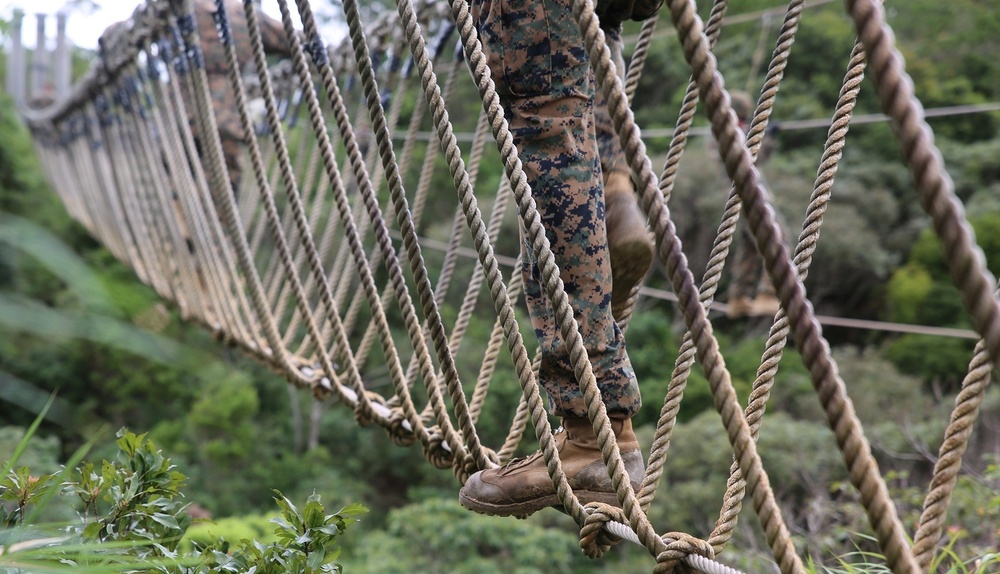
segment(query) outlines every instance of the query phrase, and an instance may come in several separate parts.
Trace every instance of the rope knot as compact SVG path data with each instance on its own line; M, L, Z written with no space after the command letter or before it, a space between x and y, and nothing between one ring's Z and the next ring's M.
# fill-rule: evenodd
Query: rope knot
M329 377L319 377L310 382L310 389L315 400L322 402L328 399L333 392L333 383ZM337 382L337 386L339 386L339 382Z
M470 453L466 453L460 460L456 457L455 458L452 470L456 478L463 486L473 474L479 470L478 465L475 459Z
M363 399L359 397L354 413L357 424L363 427L371 426L375 421L375 417L370 405L374 403L384 405L385 399L379 394L373 391L365 390Z
M436 426L427 428L428 434L428 439L425 448L425 455L428 460L435 468L442 469L448 469L452 467L454 455L446 446L444 436L439 427Z
M482 450L489 463L484 468L470 452L466 452L459 465L457 460L453 468L453 472L460 483L464 485L472 475L481 470L494 467L499 464L499 458L495 451L483 445Z
M663 534L662 538L666 544L666 549L656 556L657 562L653 570L654 574L693 573L697 571L681 561L691 554L699 555L714 561L714 550L708 542L682 532L672 532Z
M619 543L622 539L608 531L605 527L608 523L613 521L628 524L628 519L622 509L603 503L594 502L583 506L588 513L580 532L580 546L587 558L596 559L602 557L611 547Z
M415 442L416 438L413 431L405 427L404 424L407 420L401 408L393 408L392 413L388 418L389 423L386 429L392 442L398 446L410 446Z

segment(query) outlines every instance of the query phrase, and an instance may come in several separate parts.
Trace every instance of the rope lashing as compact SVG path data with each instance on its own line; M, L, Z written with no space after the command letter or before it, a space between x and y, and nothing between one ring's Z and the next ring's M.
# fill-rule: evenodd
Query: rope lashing
M653 570L653 574L667 574L692 572L694 564L688 561L689 557L700 557L710 562L714 559L714 553L710 545L705 541L700 540L686 533L679 532L663 534L663 539L667 547L656 556L656 565Z
M25 110L46 173L70 214L189 320L198 322L322 400L332 396L353 410L357 424L382 426L397 445L419 444L431 466L452 471L461 484L473 473L513 458L530 419L560 503L579 526L581 550L596 558L624 539L645 547L655 561L653 572L735 573L715 560L731 540L747 492L780 572L804 572L755 444L787 339L793 335L884 556L895 573L927 569L945 524L949 502L991 374L1000 357L1000 312L995 281L987 270L925 122L878 2L851 0L845 3L858 31L794 251L785 246L755 165L804 10L819 3L789 0L748 133L739 130L714 54L729 1L715 0L704 27L691 0L667 0L663 18L644 22L627 69L601 31L592 0L574 1L573 12L656 241L656 253L672 285L686 329L660 411L644 479L637 493L632 488L499 98L466 0L405 0L365 25L357 0L343 2L349 37L327 47L308 0L295 0L301 31L294 28L290 3L279 0L280 26L291 55L283 64L267 61L258 7L248 0L239 14L215 2L216 34L201 38L192 0L149 0L102 36L99 57L67 98L49 110ZM911 547L803 287L816 250L867 62L885 112L891 118L923 204L945 246L950 273L980 337L947 430ZM567 346L619 505L580 504L564 474L538 381L539 356L522 338L516 305L524 287L519 272L505 280L496 248L507 224L514 206ZM696 360L706 376L734 457L716 525L705 539L683 532L658 533L647 514L661 483L684 391ZM740 215L751 230L780 300L746 409L741 408L707 313L714 301ZM726 172L732 182L700 286L688 266L669 205L699 101L704 103ZM675 32L691 72L662 170L655 173L630 105L655 37ZM502 372L516 376L522 391L502 444L488 445L476 428ZM482 352L474 382L462 380L457 357ZM485 312L492 327L487 342L470 341L469 325ZM237 53L233 25L245 19L252 50ZM221 78L231 92L232 109L218 110L212 103ZM504 176L490 179L487 165L493 138ZM477 92L483 106L469 114L462 93ZM636 289L620 324L625 330L642 291ZM207 68L223 52L225 77ZM428 265L430 248L441 245L440 265ZM458 122L473 136L465 141L455 132ZM445 213L431 213L446 198L452 202ZM378 377L388 381L384 394L374 384ZM487 218L480 201L492 197ZM244 134L234 142L233 120ZM441 310L460 298L453 314ZM490 307L479 302L484 285ZM461 264L472 253L477 265Z
M614 522L623 525L627 523L628 519L623 510L606 504L592 503L585 506L589 512L584 524L580 531L580 547L589 558L600 558L614 545L621 542L621 538L613 534L608 525Z

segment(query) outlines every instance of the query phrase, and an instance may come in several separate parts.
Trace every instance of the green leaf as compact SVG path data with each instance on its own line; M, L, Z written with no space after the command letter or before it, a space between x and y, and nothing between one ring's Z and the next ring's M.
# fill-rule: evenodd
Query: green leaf
M60 474L68 476L72 474L68 469L75 468L92 448L95 440L93 438L76 450L66 463L64 469ZM37 503L32 511L26 518L27 523L35 523L39 514L48 504L52 498L58 493L58 489L53 488L47 491ZM83 477L89 478L93 476L92 470L92 466L88 463L86 467L87 471L86 476L81 471L81 481L87 480ZM89 490L83 494L88 498L92 495Z
M282 517L277 517L270 520L270 522L275 524L279 527L273 532L280 537L287 539L293 539L298 536L298 531L295 527Z
M313 538L311 534L305 533L295 538L295 543L297 544L304 545L313 542Z
M71 291L88 307L104 315L120 315L120 311L114 304L101 281L86 263L65 243L46 229L28 220L6 213L0 213L0 241L8 244L31 255L42 262L46 268L64 281Z
M358 515L367 513L369 510L368 508L360 504L355 503L347 506L341 509L337 514L343 517Z
M298 512L295 506L279 491L275 489L273 492L278 495L274 499L280 508L286 513L290 513L297 514Z
M170 515L159 513L155 513L151 515L152 519L158 523L169 528L180 530L180 526L175 517Z
M315 530L328 535L333 536L339 535L342 530L336 523L332 523L321 526L315 528Z
M311 569L319 569L324 563L326 559L326 551L321 547L309 553L307 560L307 567Z
M11 456L4 464L1 476L6 476L23 453L30 439L37 430L55 398L55 393L49 400L27 430Z
M102 522L92 522L85 527L83 532L83 536L84 540L96 540L99 536L102 529Z
M323 506L314 500L309 500L303 510L303 522L306 527L309 528L320 526L324 523L324 510Z

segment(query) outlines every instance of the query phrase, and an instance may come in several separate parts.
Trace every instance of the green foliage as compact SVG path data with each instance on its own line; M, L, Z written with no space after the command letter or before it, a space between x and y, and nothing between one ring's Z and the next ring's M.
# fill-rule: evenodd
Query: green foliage
M353 571L648 571L650 557L624 551L595 564L581 559L568 520L552 511L530 523L473 517L439 496L454 497L456 480L429 466L419 448L396 449L382 432L359 428L340 405L315 418L315 441L292 439L304 434L304 415L297 418L283 380L216 344L206 332L180 324L177 310L169 309L166 329L155 335L141 328L144 312L160 303L157 295L70 220L40 173L30 139L7 97L0 96L0 400L16 407L3 409L2 425L25 426L59 388L42 428L53 437L34 440L4 479L8 523L29 518L46 498L58 494L67 476L56 474L92 428L108 423L149 434L188 474L184 503L197 501L217 516L240 516L188 529L193 547L203 550L197 571L288 568L288 565L332 569L335 552L286 543L308 531L310 538L327 543L323 529L351 517L317 519L312 500L301 512L282 507L286 538L279 540L267 522L272 499L263 485L304 501L316 487L325 500L363 499L376 510L364 526L373 533L344 558ZM940 326L968 327L967 316L947 275L944 255L912 190L911 178L888 124L853 125L806 287L818 312ZM922 497L952 397L968 363L971 342L827 329L839 366L890 486L909 525ZM786 350L759 439L766 466L800 547L825 564L868 530L808 376L794 352ZM779 150L762 168L792 235L809 199L824 130L781 130L782 121L831 116L854 35L853 24L836 4L811 8L803 16L772 119ZM904 6L886 5L918 93L928 107L1000 100L1000 70L994 56L999 22L991 2L913 0ZM664 481L652 512L657 528L709 532L716 518L732 457L705 377L696 365L689 379ZM1000 113L930 119L991 270L1000 271ZM135 544L152 553L145 542L171 516L164 485L152 501L143 492L122 499L137 471L109 451L111 473L100 462L75 482L91 488L85 513L90 521L106 519L114 500L131 502L127 517L107 523L118 536L134 521L143 536L107 541L100 552L84 551L74 561L120 569L130 564L112 564L108 544L125 543L113 560L124 560ZM705 268L728 185L699 139L690 140L670 202L679 237L696 276ZM645 406L636 419L643 445L649 445L684 327L671 306L645 301L627 331L630 356L639 378ZM947 553L980 557L996 546L997 483L982 455L989 445L973 443L953 499ZM657 33L633 105L642 128L671 128L690 73L675 36ZM715 51L729 87L759 89L763 72L751 75L751 58L761 33L769 49L777 35L776 17L727 26ZM716 331L735 386L744 402L750 390L763 348L761 324L716 321ZM496 445L504 437L521 391L512 369L502 358L477 428L486 445ZM444 158L439 155L420 235L446 241L456 200ZM481 305L456 360L469 392L494 319L490 305ZM729 562L752 572L767 569L746 549L762 546L752 513L744 511ZM471 125L481 109L475 88L461 81L447 109L458 130ZM479 174L479 204L486 215L503 166L490 144ZM520 243L513 218L509 215L498 242L498 253L515 254ZM980 427L995 428L1000 416L996 392L983 404ZM381 391L380 352L372 353L365 368L366 384ZM870 81L863 83L858 113L881 110ZM412 87L392 95L402 99L404 124L421 96ZM453 283L441 310L450 321L463 289ZM774 6L773 0L745 0L728 16ZM18 431L0 430L0 459L19 441ZM161 461L140 446L135 457L164 477ZM880 571L862 556L847 557L851 571ZM237 561L216 553L239 548L238 539L255 539ZM415 189L421 166L414 160L404 175L409 191ZM652 155L665 153L667 138L646 141ZM425 252L434 277L443 257ZM660 269L651 274L652 285L668 288ZM529 428L522 450L536 447ZM521 306L526 341L534 341ZM638 32L639 23L626 23L626 35ZM415 159L426 153L427 143L413 149ZM294 152L303 140L290 132ZM69 558L64 542L55 551ZM398 324L398 307L387 308Z
M890 318L894 321L915 324L919 322L920 311L933 287L933 280L930 273L922 266L914 264L909 264L896 270L888 283L888 293L893 306L890 312Z
M210 383L202 389L201 395L193 404L189 419L195 433L200 440L199 447L203 456L220 464L225 464L247 456L255 441L255 429L251 422L259 407L259 401L256 393L245 377L228 377Z
M958 384L965 375L974 346L974 340L906 334L891 342L886 350L886 356L903 372L920 377L927 381L934 381L953 387Z
M243 539L252 540L262 543L270 543L276 541L277 537L273 531L273 520L278 516L277 512L268 514L253 514L223 518L216 520L195 520L185 533L184 541L188 541L203 547L211 544L218 540L238 541Z
M957 555L955 546L962 537L962 532L953 531L948 534L945 544L940 548L926 571L944 574L988 574L993 572L1000 563L1000 555L994 552L989 552L965 561ZM888 574L892 571L887 564L886 558L878 553L859 549L842 555L837 558L838 565L829 567L817 567L811 564L810 572L825 574ZM874 544L875 538L871 536L859 536L860 544Z
M542 527L532 522L492 518L470 513L453 500L432 499L390 512L385 530L367 534L346 565L348 571L358 574L370 573L389 574L412 572L492 573L517 572L521 573L590 572L596 566L581 555L575 535L555 529Z
M269 521L275 526L269 540L258 540L253 537L229 540L217 537L182 550L180 543L191 522L181 489L186 478L144 435L136 435L123 429L118 434L116 461L87 462L75 470L35 476L26 466L9 471L0 483L0 501L8 502L0 507L0 570L25 567L29 571L67 571L83 569L101 573L123 570L210 574L232 572L303 573L340 572L338 539L366 508L356 504L327 515L318 495L310 496L301 512L277 490L275 500L281 512ZM32 503L45 504L56 491L74 502L80 518L58 528L59 536L47 536L42 526L33 524L27 511ZM23 439L21 447L30 439L30 433ZM17 461L4 461L7 468Z
M940 241L931 229L926 229L913 246L907 264L896 271L888 284L889 315L892 320L925 325L964 328L971 327L971 321L961 302L961 295L950 279ZM888 344L885 354L901 371L920 376L927 381L953 388L959 383L967 370L973 344L970 340L912 335L904 335ZM1000 212L986 212L970 217L970 223L990 269L1000 269Z
M10 460L18 447L24 443L25 449L18 457L19 463L31 468L36 472L47 473L53 473L59 469L60 447L60 442L57 436L37 437L30 441L25 441L27 431L21 427L8 426L0 428L0 460Z
M971 214L969 220L977 241L984 254L987 267L991 269L1000 269L1000 212ZM945 257L940 241L931 229L927 229L920 236L914 245L910 255L910 264L919 266L927 271L936 280L949 281Z

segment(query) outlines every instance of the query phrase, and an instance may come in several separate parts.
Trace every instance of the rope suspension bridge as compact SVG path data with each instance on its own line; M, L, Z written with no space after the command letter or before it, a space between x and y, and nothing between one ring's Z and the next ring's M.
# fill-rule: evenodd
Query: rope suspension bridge
M617 69L590 0L575 0L574 9L599 87L607 101L673 293L635 289L631 298L660 293L675 300L687 329L671 375L641 488L632 490L582 343L465 0L397 0L398 11L363 23L357 0L342 1L350 36L340 45L325 46L308 0L278 1L290 59L268 64L255 2L243 5L253 54L237 54L225 2L217 2L217 36L205 35L195 24L191 0L146 0L126 23L104 34L99 61L54 106L24 111L47 175L72 216L190 321L196 321L322 399L332 396L352 408L360 424L379 424L398 445L418 445L434 467L452 470L461 484L473 473L511 460L530 419L564 509L581 527L581 547L595 558L623 539L644 546L655 559L655 571L735 572L715 560L729 543L746 497L750 498L776 563L783 574L804 572L755 443L786 342L795 341L887 563L897 573L927 571L942 533L952 489L993 368L1000 364L1000 302L899 54L879 1L846 0L857 34L797 242L785 245L755 165L806 3L788 2L748 134L739 129L712 48L722 32L728 1L717 0L704 24L689 0L666 0L661 17L644 21L626 71ZM944 247L949 270L979 339L947 430L915 534L906 533L803 287L821 231L863 76L870 75L913 177L914 188ZM530 240L578 376L621 507L581 504L565 481L537 379L537 355L521 335L516 308L523 289L518 274L501 274L513 262L493 250L512 207ZM645 514L658 492L684 390L696 361L706 375L734 457L715 529L706 537L657 530ZM747 407L741 409L709 318L738 219L747 221L780 300ZM699 103L703 103L732 185L704 277L696 282L680 244L669 205ZM662 169L655 170L629 106L657 27L671 22L692 73ZM484 445L475 427L501 364L511 365L524 391L503 444ZM235 97L231 110L245 134L238 159L245 168L234 184L204 56L210 45L225 49L225 78ZM417 234L435 214L426 212L443 163L457 200L438 276L432 277L423 251L432 243ZM455 363L483 291L488 292L495 322L470 394ZM471 81L482 101L469 144L463 148L448 108L457 109L457 85ZM384 395L366 387L364 365L379 351L393 391ZM488 146L495 145L505 170L500 182L479 177ZM440 306L448 291L466 285L456 319L447 322ZM421 93L402 126L407 88ZM422 158L415 190L403 183ZM461 255L476 257L475 269L460 265ZM486 214L478 198L495 196ZM618 321L626 330L632 310ZM293 8L302 26L294 29Z

